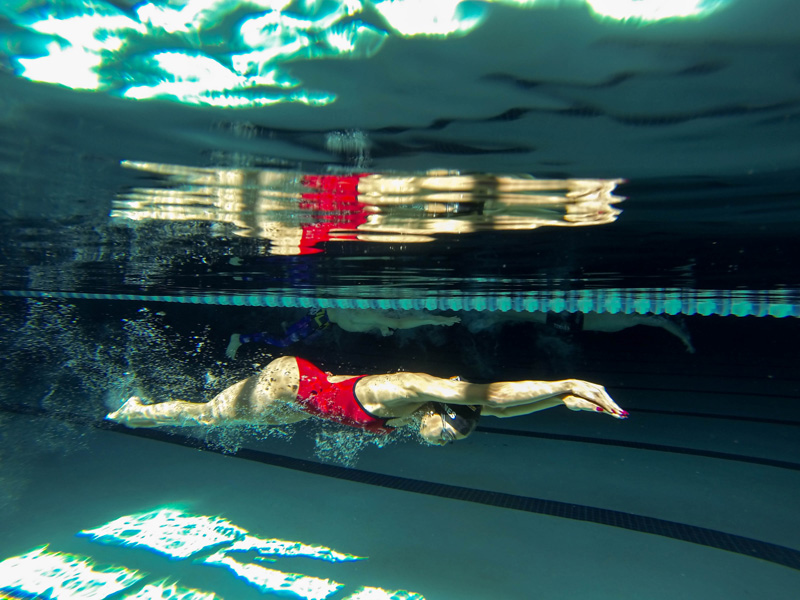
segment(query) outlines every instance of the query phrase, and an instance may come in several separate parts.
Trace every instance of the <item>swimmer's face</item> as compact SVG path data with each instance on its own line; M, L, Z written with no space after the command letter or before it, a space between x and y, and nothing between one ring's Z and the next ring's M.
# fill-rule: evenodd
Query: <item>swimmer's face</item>
M467 437L457 431L448 423L444 420L440 414L433 412L428 412L421 419L419 432L423 439L429 444L442 446L454 441Z

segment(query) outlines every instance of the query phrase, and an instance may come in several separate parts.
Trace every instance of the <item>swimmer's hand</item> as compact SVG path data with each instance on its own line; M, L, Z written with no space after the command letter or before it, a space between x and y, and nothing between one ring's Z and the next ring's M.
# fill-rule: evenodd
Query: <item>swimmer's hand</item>
M461 321L460 317L449 317L437 316L436 319L432 324L436 325L445 326L451 326L455 324L460 323Z
M131 396L118 410L106 415L105 419L124 425L131 428L148 427L157 427L158 423L146 417L144 413L145 404L143 404L140 398L136 396Z
M571 410L576 411L583 411L604 412L618 419L625 419L629 416L628 412L618 406L606 391L604 387L593 383L581 380L567 380L565 381L570 391L561 398L565 406Z

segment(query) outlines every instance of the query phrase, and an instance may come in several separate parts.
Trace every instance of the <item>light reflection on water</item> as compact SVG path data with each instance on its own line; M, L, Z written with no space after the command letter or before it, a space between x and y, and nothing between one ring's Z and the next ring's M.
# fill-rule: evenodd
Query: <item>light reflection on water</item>
M0 12L13 26L0 33L0 60L11 64L16 74L29 80L58 84L74 89L99 91L134 100L161 98L185 104L237 108L266 106L289 102L321 107L336 101L336 93L308 88L286 68L295 61L368 58L379 52L389 39L419 36L460 37L480 27L489 17L491 4L508 5L518 9L538 9L541 3L534 0L489 0L479 3L456 0L391 0L351 0L292 2L288 0L262 0L244 3L233 0L191 0L179 3L157 0L118 6L115 2L68 0L45 8L29 2L5 2ZM586 5L595 16L615 21L649 22L686 17L701 19L724 7L729 0L637 1L573 0L574 6Z
M484 175L463 175L452 172L433 172L420 175L406 174L308 174L295 171L193 168L179 166L125 161L124 166L165 177L161 186L137 187L123 194L114 203L110 216L118 222L133 225L132 221L207 221L216 225L231 224L235 235L270 240L270 254L291 255L322 252L321 244L328 241L358 241L409 244L432 241L442 234L468 234L479 231L531 230L544 226L567 227L608 224L614 222L621 211L612 206L623 199L612 194L620 180L545 180L522 176Z

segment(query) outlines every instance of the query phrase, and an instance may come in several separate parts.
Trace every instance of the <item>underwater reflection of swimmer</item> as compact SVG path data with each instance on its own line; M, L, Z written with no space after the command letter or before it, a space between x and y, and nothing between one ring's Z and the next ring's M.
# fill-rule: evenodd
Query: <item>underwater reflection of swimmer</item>
M226 356L234 359L240 346L247 343L261 343L284 348L303 339L311 340L332 323L337 325L345 331L363 333L375 331L384 336L388 336L398 329L409 329L427 325L450 326L460 322L461 318L435 315L421 311L386 311L374 309L346 309L331 308L312 310L303 318L287 327L281 336L274 336L264 332L245 334L233 333L226 350Z
M168 188L136 187L114 200L111 218L129 221L207 221L231 225L234 235L270 240L269 253L275 255L302 255L323 252L323 243L350 241L408 244L430 242L442 235L467 234L479 231L509 231L530 230L545 226L572 227L612 224L621 212L615 205L623 199L612 194L621 180L597 180L583 179L543 180L524 175L464 175L454 172L430 171L420 175L407 175L388 173L317 174L273 169L215 169L130 161L122 161L124 167L168 177Z
M622 313L618 314L590 312L586 313L552 312L525 312L509 311L507 312L476 313L464 318L465 324L472 333L477 333L495 326L521 322L529 322L546 326L550 329L561 333L572 334L582 331L605 332L616 332L641 325L663 329L681 340L688 352L695 353L689 332L681 322L659 315L626 314Z
M455 378L445 379L422 373L403 372L377 375L337 376L322 371L304 359L286 356L273 360L261 372L231 386L208 402L195 403L179 400L147 405L135 396L105 418L130 427L254 425L283 425L297 422L314 416L376 434L388 434L397 428L410 427L417 431L424 442L437 445L464 438L471 433L482 414L504 418L528 414L563 404L572 410L603 412L617 418L626 418L628 414L615 403L602 386L582 380L497 382L488 384L473 384Z

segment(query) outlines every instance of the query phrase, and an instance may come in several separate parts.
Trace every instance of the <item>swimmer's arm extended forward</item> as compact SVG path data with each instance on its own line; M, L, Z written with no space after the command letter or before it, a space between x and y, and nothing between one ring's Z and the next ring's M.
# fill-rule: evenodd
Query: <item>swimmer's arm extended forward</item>
M426 325L450 326L460 322L460 318L421 313L422 314L410 313L400 316L395 316L384 311L369 309L355 309L351 310L331 308L327 310L329 320L345 330L351 332L368 332L374 330L379 330L383 336L391 335L393 329L409 329Z

